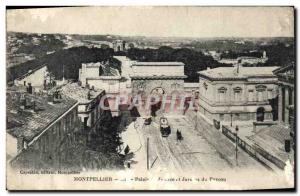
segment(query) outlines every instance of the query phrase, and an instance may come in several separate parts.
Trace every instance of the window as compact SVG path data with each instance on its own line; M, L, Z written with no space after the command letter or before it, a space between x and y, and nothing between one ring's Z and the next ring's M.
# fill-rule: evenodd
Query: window
M240 120L240 116L239 113L235 113L233 119L235 121L236 121Z
M226 102L226 94L227 88L223 87L222 87L218 89L218 101L221 102Z
M258 101L264 101L265 99L264 98L264 94L266 90L266 86L262 85L257 85L259 86L256 86L257 95L258 99Z
M232 90L234 90L234 100L237 101L241 101L241 96L242 88L240 87L236 87Z
M255 90L251 89L248 91L248 101L252 101L250 102L254 101L254 91Z
M220 114L219 117L221 122L222 121L224 120L224 114Z
M259 91L258 94L258 101L263 101L263 92Z
M88 129L87 128L88 117L84 117L84 129Z

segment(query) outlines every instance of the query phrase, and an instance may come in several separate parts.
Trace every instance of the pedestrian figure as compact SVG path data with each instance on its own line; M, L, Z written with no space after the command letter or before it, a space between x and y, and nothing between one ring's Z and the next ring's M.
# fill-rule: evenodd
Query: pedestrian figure
M127 145L124 151L125 155L127 155L129 153L130 149L128 145Z
M180 141L180 143L183 138L181 132L182 131L177 130L176 134L177 136L177 142Z

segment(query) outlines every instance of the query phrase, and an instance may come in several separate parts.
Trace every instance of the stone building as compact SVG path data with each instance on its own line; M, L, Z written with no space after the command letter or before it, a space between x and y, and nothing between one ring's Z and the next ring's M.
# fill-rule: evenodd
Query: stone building
M187 78L184 74L184 64L180 62L136 62L132 64L132 72L130 76L132 83L132 87L133 95L141 91L147 94L150 94L159 89L161 89L164 94L171 94L175 92L180 92L181 94L184 90L184 78Z
M180 62L136 62L132 64L132 71L130 75L132 86L132 92L133 96L140 95L143 97L146 97L152 94L178 97L179 96L184 94L184 78L187 78L184 74L184 64ZM144 115L149 115L148 113Z
M79 70L79 80L80 82L82 87L92 88L96 89L100 89L104 90L107 95L115 95L119 94L120 90L120 82L122 77L121 76L118 70L113 68L109 67L109 65L104 65L99 62L97 63L92 63L82 64L82 68L80 69ZM111 111L114 117L119 115L119 110L114 107L111 107ZM110 105L114 105L114 99L111 99L110 101L109 99Z
M82 68L80 69L79 70L79 80L81 83L82 88L87 86L105 90L106 94L112 94L119 93L120 89L120 82L121 78L120 74L118 70L113 68L108 68L109 70L105 73L107 74L103 74L102 71L106 65L102 64L100 62L96 63L92 63L82 64Z
M279 123L289 128L291 132L291 136L294 137L295 135L295 125L294 127L295 121L294 122L295 110L294 111L295 104L295 69L294 65L290 65L288 66L282 67L275 70L273 72L278 78L279 93L278 100L278 119Z
M62 93L78 101L78 109L77 113L80 119L82 124L83 132L88 136L100 129L100 124L102 117L103 112L104 114L103 108L100 107L100 103L101 99L105 96L105 91L100 89L83 87L79 86L78 83L69 83L61 87L61 89Z
M222 67L200 71L199 84L199 112L205 116L210 121L216 120L226 123L241 121L249 122L258 121L273 121L273 110L270 104L270 100L274 99L277 95L277 78L272 71L279 67L244 67L238 66L236 67Z
M199 83L184 83L184 88L185 94L190 96L190 97L194 96L198 96L199 94Z
M66 166L72 158L71 148L76 149L75 145L76 135L79 130L77 112L78 102L75 100L59 94L53 94L49 95L45 94L29 93L15 86L14 86L7 89L7 109L6 107L7 121L7 159L11 166L15 167L36 168L60 168Z

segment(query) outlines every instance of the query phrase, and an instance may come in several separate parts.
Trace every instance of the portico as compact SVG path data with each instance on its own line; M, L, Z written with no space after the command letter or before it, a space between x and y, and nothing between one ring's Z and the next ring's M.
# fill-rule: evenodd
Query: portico
M284 67L274 70L274 74L277 75L278 79L279 90L278 105L278 119L280 123L291 128L293 132L294 126L294 111L295 99L294 90L295 92L294 85L294 67L295 66L292 65Z

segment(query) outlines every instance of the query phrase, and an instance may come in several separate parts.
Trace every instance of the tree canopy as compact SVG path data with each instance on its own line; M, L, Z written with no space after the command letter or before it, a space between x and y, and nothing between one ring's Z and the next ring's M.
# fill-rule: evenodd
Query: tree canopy
M143 49L133 48L128 50L127 56L133 60L144 61L152 61L165 62L169 61L172 62L176 61L185 63L184 72L188 77L186 80L188 82L199 82L199 77L197 72L203 70L207 69L207 67L213 68L220 67L231 66L229 65L220 63L215 60L210 56L206 56L201 52L196 51L186 48L174 49L167 46L163 46L158 49Z
M81 67L82 63L109 61L110 66L117 69L121 72L120 63L118 60L113 58L114 53L112 49L108 48L108 49L97 48L77 47L73 47L75 48L64 49L48 55L46 55L40 58L26 62L10 68L8 68L8 73L7 80L10 81L21 76L25 74L30 70L32 70L43 65L47 65L49 71L53 73L56 79L62 79L63 75L62 69L64 69L64 75L66 79L72 79L77 80L79 76L78 72Z

